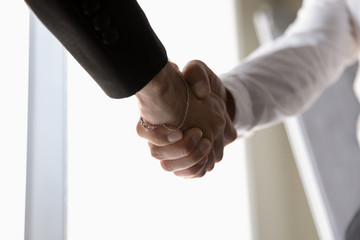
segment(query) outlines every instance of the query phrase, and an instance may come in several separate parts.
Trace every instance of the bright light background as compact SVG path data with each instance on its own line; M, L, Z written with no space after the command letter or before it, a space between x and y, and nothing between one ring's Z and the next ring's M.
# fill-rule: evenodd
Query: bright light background
M26 5L23 1L1 1L2 5L2 11L0 15L0 28L2 32L0 40L0 195L0 239L13 240L23 239L24 235L25 207L25 189L26 167L27 114L28 78L28 57L29 35L29 11Z
M165 240L190 239L227 239L250 239L250 228L246 172L242 144L239 140L226 149L224 160L216 166L214 170L201 179L191 180L184 180L162 170L158 161L151 157L147 147L147 143L136 135L135 127L139 117L137 103L135 97L119 100L109 99L88 75L82 69L71 56L68 56L68 240L89 239L124 239L129 240L150 239ZM237 63L237 51L234 5L232 0L187 0L177 1L159 0L139 1L155 31L167 49L169 58L182 68L186 62L192 59L200 59L207 63L216 73L220 74L227 71Z

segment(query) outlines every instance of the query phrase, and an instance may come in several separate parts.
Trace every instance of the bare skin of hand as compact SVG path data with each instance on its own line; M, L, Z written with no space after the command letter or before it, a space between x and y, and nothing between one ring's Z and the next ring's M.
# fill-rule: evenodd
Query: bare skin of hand
M140 114L150 125L154 125L166 123L170 126L177 126L181 124L186 104L186 89L184 88L184 84L181 78L181 74L174 63L168 62L164 68L140 91L135 94L138 99Z
M146 131L139 123L137 127L138 134L149 141L150 150L153 156L161 161L161 165L165 170L173 172L175 175L186 178L190 178L201 177L214 168L215 163L222 159L224 146L233 141L236 137L236 133L232 123L231 118L228 113L230 107L226 105L229 98L228 94L218 78L205 64L199 61L191 61L185 68L183 72L183 76L195 94L191 93L189 114L183 127L184 134L182 138L181 131L171 132L162 127L154 130Z

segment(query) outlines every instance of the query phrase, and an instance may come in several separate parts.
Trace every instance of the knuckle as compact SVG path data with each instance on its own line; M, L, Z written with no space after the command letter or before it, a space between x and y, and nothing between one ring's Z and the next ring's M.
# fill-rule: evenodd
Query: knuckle
M202 171L194 177L199 178L200 178L205 176L207 171L206 170L202 170Z
M213 163L215 163L215 156L214 158L215 155L214 150L209 154L208 158L208 162Z
M162 153L158 147L154 146L150 146L150 152L152 157L156 159L162 159Z
M185 162L184 166L188 166L191 167L197 164L199 161L200 160L199 157L195 156L192 154L185 160L186 164Z
M231 134L230 139L231 142L236 140L237 136L237 134L234 130Z
M209 151L211 147L211 143L207 140L200 143L196 148L194 152L190 157L195 161L198 161L202 159Z
M215 161L217 163L221 161L222 161L223 157L223 155L219 156L218 156Z
M206 167L206 170L209 172L213 170L215 166L215 162L213 161L209 161Z
M236 130L235 129L231 129L229 130L225 130L225 145L226 145L236 140L237 136Z
M199 174L200 170L201 170L198 165L197 163L196 165L185 170L184 173L188 178L192 178Z
M214 119L215 123L218 128L224 128L226 124L226 119L221 115L219 114L218 113Z
M213 164L211 164L207 169L208 172L210 172L214 169L215 165Z
M195 147L193 142L189 142L185 144L181 150L181 153L183 157L189 156L192 152L193 152L194 148Z
M196 167L191 168L189 170L189 174L191 177L195 176L199 173L199 169Z
M222 152L218 153L216 158L216 162L220 162L223 158L223 151L220 151Z
M165 161L161 161L161 166L165 171L169 172L173 172L175 170L171 165L170 163L169 165L169 163Z
M206 165L208 162L208 158L203 158L203 160L201 161L193 167L191 169L191 176L197 176L203 172L207 173L206 172Z

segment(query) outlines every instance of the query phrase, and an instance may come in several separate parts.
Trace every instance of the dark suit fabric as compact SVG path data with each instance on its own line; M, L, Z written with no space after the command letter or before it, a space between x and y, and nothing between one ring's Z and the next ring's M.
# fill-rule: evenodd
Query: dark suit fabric
M123 98L133 95L142 88L164 67L168 60L165 49L150 26L145 15L135 0L25 0L34 13L55 36L109 96L113 98Z

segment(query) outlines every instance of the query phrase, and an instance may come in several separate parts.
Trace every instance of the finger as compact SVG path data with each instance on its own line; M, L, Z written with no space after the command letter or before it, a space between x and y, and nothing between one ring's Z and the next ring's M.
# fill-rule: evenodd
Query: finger
M226 115L228 115L224 112L221 112L223 113L216 116L218 117L214 117L213 122L215 123L214 132L215 134L213 147L214 153L214 158L215 162L217 162L221 160L223 156L224 142L224 133L226 126ZM224 104L220 104L220 107L221 105L223 109L225 106ZM222 102L220 99L220 103Z
M210 172L214 169L215 165L215 161L210 161L208 160L206 167L206 171L209 172Z
M179 68L177 64L173 62L169 61L170 64L177 70L179 70Z
M191 61L184 67L183 72L183 76L186 81L189 85L192 91L197 98L202 99L203 99L209 96L211 92L211 86L207 75L202 65L202 62L196 60L192 60L194 61Z
M196 147L194 151L188 156L183 158L172 160L165 160L161 161L161 165L164 170L173 172L178 171L179 171L190 168L198 163L208 154L211 149L211 145L208 139L203 138Z
M207 166L208 160L203 167L198 171L198 173L193 176L186 177L189 178L193 178L191 179L196 178L200 178L204 176L206 174L207 170Z
M171 131L163 127L161 127L151 130L145 129L142 125L140 121L139 121L136 127L137 134L151 143L158 146L164 146L175 143L183 138L183 134L181 130Z
M158 146L149 142L149 145L150 151L153 157L160 160L170 160L182 158L187 156L191 154L194 150L198 144L202 136L202 132L200 129L196 128L191 128L185 132L183 138L179 141L173 144L168 145L164 146Z
M221 161L223 157L224 143L224 138L222 137L218 137L214 142L214 154L215 162L217 162Z
M183 70L183 74L186 79L189 83L193 92L194 92L195 96L201 99L207 97L211 91L226 101L226 90L222 82L219 78L206 64L201 61L197 60L193 60L188 63Z
M220 97L224 100L226 100L226 90L222 82L218 76L208 67L204 63L203 68L206 73L208 77L212 92Z
M185 178L192 178L196 176L201 173L206 166L207 160L208 158L205 156L199 163L195 165L190 168L183 170L179 171L175 171L174 174L177 176Z
M215 151L213 148L212 150L209 154L208 157L208 161L215 162L216 162L215 159L216 161L215 155Z
M219 77L214 73L213 74L212 70L205 65L204 68L208 76L212 92L221 98L225 101L226 99L226 89L223 84Z
M207 171L206 166L204 166L202 170L201 168L201 171L196 175L190 178L200 178L206 175Z

